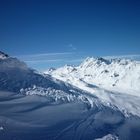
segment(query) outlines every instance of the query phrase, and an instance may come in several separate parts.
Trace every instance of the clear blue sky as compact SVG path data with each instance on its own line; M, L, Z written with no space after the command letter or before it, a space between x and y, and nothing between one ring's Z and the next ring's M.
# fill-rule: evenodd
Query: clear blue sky
M76 64L81 61L81 59L87 56L95 56L118 55L136 54L140 54L140 4L139 0L72 0L0 0L0 50L1 50L13 56L16 56L23 60L25 60L29 65L42 70L49 67L57 67L65 64L66 63L72 64Z

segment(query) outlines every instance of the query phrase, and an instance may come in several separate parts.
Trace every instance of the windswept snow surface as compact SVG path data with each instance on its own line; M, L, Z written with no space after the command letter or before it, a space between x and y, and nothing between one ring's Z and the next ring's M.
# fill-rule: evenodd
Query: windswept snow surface
M61 81L55 78L50 75L45 75L38 72L27 67L27 65L15 58L8 57L5 59L0 59L0 140L93 140L101 138L106 139L117 138L121 140L140 140L140 126L139 103L139 96L135 96L128 94L124 94L117 92L113 92L102 88L97 85L92 85L82 80L78 80L73 77L73 83L69 82Z
M22 94L17 94L10 92L0 91L0 125L3 129L0 133L0 139L3 140L14 140L12 139L21 140L65 140L92 140L103 137L109 134L115 135L121 140L138 140L140 137L140 118L132 115L126 118L125 115L117 109L105 106L95 97L91 97L93 105L91 108L86 100L77 98L77 99L71 101L65 100L65 101L60 98L55 101L56 97L53 92L50 98L46 96L31 95L29 96Z
M114 136L110 134L107 135L101 138L95 139L96 140L119 140L118 137Z

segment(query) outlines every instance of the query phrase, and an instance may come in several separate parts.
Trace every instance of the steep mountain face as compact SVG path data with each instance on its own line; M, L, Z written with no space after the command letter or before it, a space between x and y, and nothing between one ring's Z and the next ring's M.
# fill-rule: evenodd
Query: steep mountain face
M43 87L45 88L52 87L55 89L62 89L66 90L67 89L64 83L57 80L53 79L49 76L45 76L45 77L41 74L34 70L27 67L27 65L23 62L20 61L16 58L9 57L5 57L5 59L0 59L0 90L2 90L14 92L20 92L20 89L24 89L27 88L32 87L35 85L39 87Z
M109 140L107 139L122 140L136 140L140 138L140 104L139 106L140 98L138 97L132 96L109 91L98 87L98 86L87 83L84 79L80 79L73 77L72 81L66 79L69 83L64 80L62 76L58 74L58 76L62 77L63 82L53 77L54 75L42 74L32 69L28 68L26 64L22 62L3 53L1 53L0 64L0 140L41 140L86 140L102 139ZM67 66L66 71L64 68L64 72L67 71L67 77L76 71L77 71L76 76L79 77L78 72L78 67L73 67ZM79 70L86 66L84 64L84 63L79 66ZM51 68L52 73L58 71ZM108 64L108 60L104 63ZM91 67L89 64L89 68Z
M87 58L83 63L76 67L70 66L65 66L52 71L48 71L45 73L48 73L54 77L58 79L60 79L64 81L79 87L77 83L84 85L94 86L95 85L102 88L109 90L114 90L127 93L134 95L140 96L140 62L138 61L134 61L127 59L116 59L108 60L101 58Z

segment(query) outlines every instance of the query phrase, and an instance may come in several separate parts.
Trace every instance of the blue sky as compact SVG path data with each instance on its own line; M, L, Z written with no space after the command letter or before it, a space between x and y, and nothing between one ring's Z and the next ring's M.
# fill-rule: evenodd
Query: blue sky
M77 64L82 61L82 59L88 56L128 55L133 54L140 54L140 2L135 0L27 0L0 0L0 50L1 50L13 56L16 56L22 60L24 60L30 66L38 69L43 70L49 67L58 67L63 65L67 63L70 64Z

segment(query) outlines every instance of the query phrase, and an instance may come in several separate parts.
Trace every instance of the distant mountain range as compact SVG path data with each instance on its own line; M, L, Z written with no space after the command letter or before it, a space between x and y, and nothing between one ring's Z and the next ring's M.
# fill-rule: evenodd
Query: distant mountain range
M108 90L115 90L120 92L124 92L129 94L140 96L140 61L136 61L128 59L122 59L118 58L107 60L109 59L99 58L86 58L80 65L75 67L66 65L63 67L56 69L50 69L45 72L46 74L50 74L51 76L71 84L80 88L82 88L80 84L84 85L85 87L96 86L107 89Z

